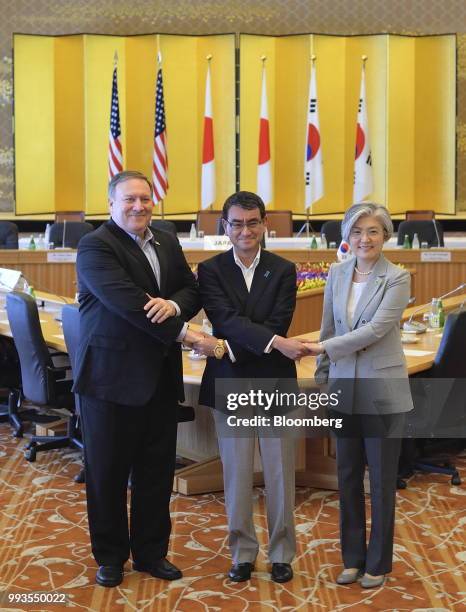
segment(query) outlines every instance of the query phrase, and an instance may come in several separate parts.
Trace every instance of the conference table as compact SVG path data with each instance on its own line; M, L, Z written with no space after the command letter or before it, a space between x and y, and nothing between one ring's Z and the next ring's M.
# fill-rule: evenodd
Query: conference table
M223 490L223 481L214 425L210 409L199 405L197 399L205 363L203 359L191 359L188 351L183 351L184 378L187 402L195 407L196 417L194 421L179 424L177 451L179 455L191 459L193 463L177 471L175 477L174 490L184 494L192 494ZM301 438L297 444L297 458L296 485L337 490L334 440L330 437L322 438ZM52 348L66 352L66 348L61 323L61 309L64 303L73 303L72 299L40 292L35 292L39 306L39 316L45 341ZM409 375L427 370L432 365L441 337L439 329L416 336L418 343L404 345ZM305 382L306 389L313 383L315 367L315 358L307 357L298 362L298 379ZM12 337L5 309L5 294L0 293L0 335ZM466 301L466 293L444 300L444 307L446 312L457 308ZM263 483L258 454L255 463L254 482L258 485ZM314 331L298 336L315 341L320 332ZM402 320L406 320L420 307L405 309Z
M451 248L437 249L414 249L390 248L384 249L384 254L391 262L402 265L411 272L415 280L415 294L419 304L429 301L432 296L440 296L466 280L466 248L459 246L462 242L453 242ZM68 249L54 250L0 250L0 267L20 270L31 285L45 291L74 298L76 291L76 251ZM297 264L308 264L331 263L336 261L336 249L285 248L287 242L270 240L269 248L279 255ZM189 264L194 268L202 261L215 255L219 252L199 248L198 242L193 243L193 248L187 242L184 253ZM317 329L319 322L306 329ZM300 239L291 239L290 246L295 241ZM447 239L446 246L450 244Z

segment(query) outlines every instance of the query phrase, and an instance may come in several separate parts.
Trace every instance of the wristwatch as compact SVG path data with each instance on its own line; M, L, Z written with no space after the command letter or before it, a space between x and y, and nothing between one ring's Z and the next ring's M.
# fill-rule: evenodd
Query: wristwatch
M221 339L219 339L216 344L213 350L214 356L218 360L222 359L227 349L226 350L225 340Z

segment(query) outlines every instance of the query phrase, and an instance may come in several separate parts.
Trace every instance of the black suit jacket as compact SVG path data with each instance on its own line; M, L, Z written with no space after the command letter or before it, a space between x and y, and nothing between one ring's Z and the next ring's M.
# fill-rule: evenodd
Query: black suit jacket
M275 349L265 355L264 350L275 334L286 336L296 304L296 269L294 264L268 251L262 250L259 263L255 271L250 292L248 292L241 270L235 263L232 249L199 264L198 271L199 286L205 311L212 324L214 336L227 340L237 361L233 363L226 354L222 360L208 358L201 386L199 403L215 408L215 378L289 378L296 379L296 364Z
M78 250L77 269L80 310L80 341L77 354L77 365L73 390L77 393L116 403L138 406L146 404L154 394L164 360L168 358L173 384L177 387L179 399L183 399L182 365L180 344L175 341L185 323L198 312L200 305L197 283L185 259L178 241L168 233L151 229L154 236L154 244L160 264L161 288L158 284L145 254L131 237L111 220L81 239ZM170 318L160 324L154 324L149 321L143 308L148 299L146 294L174 300L180 307L182 315Z

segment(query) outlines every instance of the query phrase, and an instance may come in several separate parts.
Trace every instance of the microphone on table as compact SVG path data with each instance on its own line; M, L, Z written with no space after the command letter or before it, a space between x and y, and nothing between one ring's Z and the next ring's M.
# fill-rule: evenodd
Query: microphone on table
M431 304L425 304L414 310L408 320L403 323L403 330L406 332L419 334L427 331L427 326L423 323L413 320L413 317L418 313L425 309L430 308ZM466 288L466 283L461 283L458 287L442 295L437 299L441 300L453 294Z

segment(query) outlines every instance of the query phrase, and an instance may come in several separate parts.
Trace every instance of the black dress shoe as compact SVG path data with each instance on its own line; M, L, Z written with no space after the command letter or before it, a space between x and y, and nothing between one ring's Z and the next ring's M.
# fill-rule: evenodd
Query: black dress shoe
M97 572L96 577L96 582L100 585L106 587L116 587L122 582L123 578L123 568L119 566L112 566L100 566Z
M182 573L176 566L169 562L166 558L155 560L152 564L145 564L133 563L133 569L140 572L146 572L150 574L154 577L166 580L176 580L182 578Z
M251 576L251 572L253 571L254 567L253 563L247 562L235 564L234 563L228 573L228 576L232 581L239 582L250 580Z
M291 565L287 563L272 563L272 567L271 576L272 580L278 583L285 583L293 578L293 571Z

